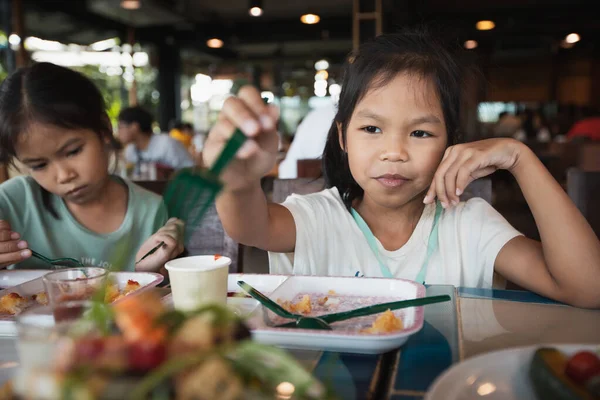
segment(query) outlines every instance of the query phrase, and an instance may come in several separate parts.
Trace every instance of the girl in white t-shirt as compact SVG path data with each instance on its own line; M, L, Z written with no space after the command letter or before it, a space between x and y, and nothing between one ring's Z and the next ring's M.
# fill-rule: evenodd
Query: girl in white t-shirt
M600 243L591 228L561 187L527 147L514 139L504 138L457 144L463 78L474 73L459 62L460 57L423 31L407 31L399 34L382 35L363 45L347 59L337 114L330 129L323 157L324 174L328 189L312 195L291 197L282 205L269 203L261 189L260 178L273 167L277 155L276 108L262 104L259 91L245 86L237 96L228 99L205 145L203 158L211 165L236 127L240 127L250 139L238 153L238 158L222 175L227 187L217 201L218 212L229 235L237 241L271 251L271 273L281 273L405 278L429 283L491 288L493 272L537 293L581 307L600 307ZM478 198L461 203L458 198L472 180L489 175L498 169L507 169L516 178L533 213L542 239L542 243L525 238L485 201ZM279 253L294 252L293 266Z

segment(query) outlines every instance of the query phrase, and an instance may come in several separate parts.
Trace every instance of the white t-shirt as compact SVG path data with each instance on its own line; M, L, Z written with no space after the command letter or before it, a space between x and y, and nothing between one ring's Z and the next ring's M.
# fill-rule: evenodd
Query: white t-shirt
M134 163L138 163L138 154L142 162L158 163L174 169L179 169L194 166L194 161L189 153L180 142L166 134L156 134L151 136L150 142L145 150L138 152L134 144L129 144L125 150L125 158L127 162Z
M292 213L296 226L296 243L293 265L286 253L269 253L271 274L383 277L379 263L358 226L346 209L336 187L315 194L290 196L283 204ZM508 241L521 234L516 230L490 205L482 199L474 198L443 211L438 221L438 245L428 262L425 282L429 284L445 284L468 287L491 288L493 283L494 262L499 252ZM431 232L435 213L435 203L425 206L422 215L411 237L399 250L387 251L377 239L377 246L382 259L394 277L415 280L426 258L428 238Z

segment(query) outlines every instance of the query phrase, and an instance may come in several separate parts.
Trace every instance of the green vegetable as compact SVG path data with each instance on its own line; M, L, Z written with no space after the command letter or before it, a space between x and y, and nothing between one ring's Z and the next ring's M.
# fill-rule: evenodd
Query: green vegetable
M556 349L552 348L539 348L535 353L530 365L529 374L536 394L540 400L592 400L591 396L582 388L567 378L564 372L567 363L567 359L565 355Z

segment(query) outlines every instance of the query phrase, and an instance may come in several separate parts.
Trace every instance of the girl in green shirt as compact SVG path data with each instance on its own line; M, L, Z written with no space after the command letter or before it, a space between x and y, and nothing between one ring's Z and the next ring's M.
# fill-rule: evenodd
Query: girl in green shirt
M91 81L75 71L48 63L39 63L17 70L0 85L0 162L8 163L16 158L27 168L28 176L14 178L0 185L0 268L15 265L20 268L47 268L48 266L31 257L31 248L51 258L72 257L89 266L115 267L122 270L143 270L156 271L183 251L182 222L174 219L168 221L166 210L160 197L130 182L108 174L109 156L116 145L102 95ZM135 261L161 241L165 243L156 253L135 266Z

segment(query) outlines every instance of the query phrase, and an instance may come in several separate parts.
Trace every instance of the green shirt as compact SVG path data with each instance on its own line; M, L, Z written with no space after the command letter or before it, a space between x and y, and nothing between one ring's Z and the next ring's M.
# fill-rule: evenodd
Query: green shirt
M95 233L84 227L74 218L61 198L51 194L49 200L60 218L56 218L44 207L41 187L29 176L14 177L0 185L0 219L9 221L13 231L20 233L23 240L28 242L30 248L50 258L70 257L80 260L84 265L108 268L115 262L122 264L114 267L127 271L134 271L135 256L142 244L161 227L166 223L168 216L161 197L134 184L117 177L112 178L128 187L128 202L125 217L121 225L116 231L106 234ZM35 258L31 258L13 266L17 268L40 269L48 269L49 265Z

